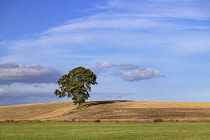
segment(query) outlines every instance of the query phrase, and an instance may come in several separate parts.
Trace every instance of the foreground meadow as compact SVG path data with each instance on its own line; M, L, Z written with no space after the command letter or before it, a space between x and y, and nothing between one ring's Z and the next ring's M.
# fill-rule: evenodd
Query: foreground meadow
M145 123L123 122L103 122L99 123L89 122L12 122L8 123L4 122L1 124L1 140L34 140L38 139L43 140L41 139L48 140L54 140L60 139L65 140L69 139L74 140L84 140L82 139L91 140L104 140L111 139L115 140L120 139L133 140L142 139L140 140L147 139L158 139L165 140L163 139L186 140L210 140L210 123L150 123Z

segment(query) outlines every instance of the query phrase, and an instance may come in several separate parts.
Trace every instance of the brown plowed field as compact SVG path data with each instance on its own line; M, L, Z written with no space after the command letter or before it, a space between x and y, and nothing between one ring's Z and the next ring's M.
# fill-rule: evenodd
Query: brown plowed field
M71 119L80 120L94 120L98 119L105 120L137 120L142 121L147 120L151 120L159 118L166 120L210 120L210 102L161 102L139 101L88 101L79 109L70 101L65 102L56 102L50 103L30 104L24 105L4 106L0 107L0 121L9 120L37 120L35 119L44 120L73 120Z

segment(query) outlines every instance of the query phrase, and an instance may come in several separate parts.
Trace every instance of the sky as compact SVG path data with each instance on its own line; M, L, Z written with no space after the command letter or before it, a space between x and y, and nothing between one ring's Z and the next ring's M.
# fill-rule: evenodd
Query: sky
M76 0L0 0L0 106L11 105L65 101L72 100L68 98L60 98L54 95L54 90L58 88L57 80L64 74L77 67L81 66L92 70L97 76L98 85L93 85L89 100L123 100L146 101L200 102L210 102L210 8L210 0L204 0L100 0L87 0L89 1Z

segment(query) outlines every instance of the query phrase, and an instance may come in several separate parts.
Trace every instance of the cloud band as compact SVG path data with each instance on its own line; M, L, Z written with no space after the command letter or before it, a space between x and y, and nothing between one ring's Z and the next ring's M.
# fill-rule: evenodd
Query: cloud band
M24 65L13 63L8 63L4 64L1 64L0 67L0 84L3 85L8 85L13 83L17 83L17 82L30 84L35 83L56 83L58 79L58 78L62 76L62 73L54 68L41 65Z

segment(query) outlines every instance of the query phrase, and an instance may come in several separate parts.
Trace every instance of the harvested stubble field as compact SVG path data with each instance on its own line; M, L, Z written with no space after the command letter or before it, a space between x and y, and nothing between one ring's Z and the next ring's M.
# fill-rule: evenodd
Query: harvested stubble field
M162 102L140 101L115 101L109 100L111 101L87 101L83 106L78 109L76 104L75 106L72 101L60 102L45 103L33 104L20 105L8 106L4 106L0 107L0 121L11 120L77 120L75 121L84 120L90 120L90 121L98 119L103 120L115 120L124 121L128 120L135 121L150 121L159 118L164 120L179 121L197 121L210 120L210 102Z

